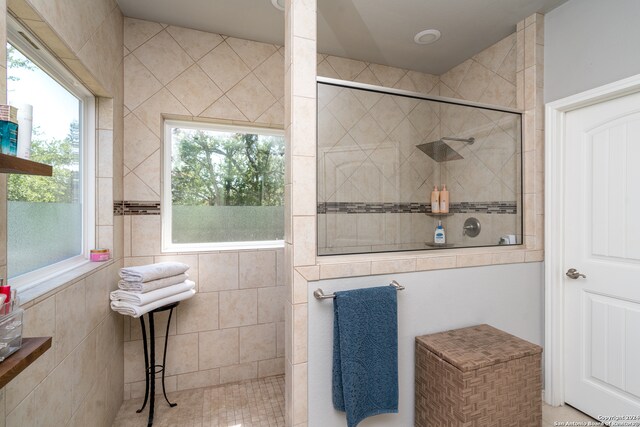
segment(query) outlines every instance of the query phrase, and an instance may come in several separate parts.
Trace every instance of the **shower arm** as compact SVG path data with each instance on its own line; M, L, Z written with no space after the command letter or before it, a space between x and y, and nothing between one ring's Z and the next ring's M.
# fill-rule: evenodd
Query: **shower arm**
M444 141L448 141L465 142L469 144L470 145L474 143L475 142L475 138L474 137L466 138L445 137L444 137L443 137L439 140Z

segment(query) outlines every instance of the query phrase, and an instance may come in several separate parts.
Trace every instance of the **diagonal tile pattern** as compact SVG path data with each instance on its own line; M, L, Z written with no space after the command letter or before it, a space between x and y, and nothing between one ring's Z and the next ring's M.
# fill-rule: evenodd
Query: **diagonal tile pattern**
M277 101L265 86L264 86L254 74L249 74L226 94L229 98L244 114L251 122L255 122L266 110Z
M158 178L160 173L160 162L150 157L161 147L163 115L191 118L259 123L264 126L282 126L284 113L284 60L281 48L275 45L244 40L185 28L126 18L125 23L125 164L129 170L125 178L126 200L159 200Z
M199 63L203 69L216 84L225 92L230 89L251 71L242 60L238 54L225 42L219 45L201 59Z
M518 172L519 150L516 143L520 130L517 122L501 113L364 91L321 85L318 92L318 171L318 202L426 203L433 186L446 183L451 192L451 201L477 202L495 200L515 200L517 195L516 176ZM515 35L511 35L439 77L417 72L318 54L318 75L364 83L506 106L515 106ZM366 215L359 215L356 219L343 216L319 222L321 240L327 245L359 246L404 242L402 222L410 221L407 238L423 242L432 231L430 227L423 227L424 219L403 217L401 224ZM464 159L446 163L436 163L415 147L419 144L436 140L443 136L476 137L476 144L452 143L453 148L461 153ZM361 231L355 238L346 238L339 221L354 221ZM485 230L489 235L490 223ZM413 223L421 225L417 230Z
M168 26L167 31L187 54L195 61L199 60L214 48L224 41L222 35L173 26Z
M191 58L180 46L167 31L162 31L155 36L136 49L133 53L144 65L147 69L151 71L160 82L164 85L168 84L172 80L180 74L194 62Z
M462 63L440 76L439 91L440 96L450 97L509 107L516 107L516 34L514 33Z
M282 49L278 46L229 38L222 35L126 18L124 132L124 200L133 206L135 201L153 205L160 200L161 145L163 138L163 117L216 122L256 123L261 126L282 127L284 114L284 62ZM160 215L135 215L125 217L125 265L136 265L176 259L191 266L189 273L198 285L198 295L179 307L169 332L167 391L179 391L185 399L178 409L179 418L187 420L187 425L196 425L203 420L215 426L233 418L235 412L205 411L203 389L194 394L185 390L284 373L284 311L281 303L284 292L282 269L283 255L281 250L254 252L248 251L219 254L182 255L161 253ZM135 399L144 394L141 335L139 325L126 319L125 324L124 399ZM255 414L253 405L238 408L259 419L268 408L260 403ZM235 406L235 401L220 401L211 397L210 408ZM140 419L124 419L121 425L138 425ZM199 399L201 406L197 409L187 402ZM244 277L252 270L258 279ZM177 419L171 418L168 423L159 425L174 425ZM250 289L240 289L240 285L253 284ZM255 383L254 391L265 386ZM252 397L251 390L247 389L246 398Z
M222 92L218 87L206 74L198 64L193 64L192 66L168 84L167 87L172 94L182 103L193 116L199 116L205 109L222 96Z

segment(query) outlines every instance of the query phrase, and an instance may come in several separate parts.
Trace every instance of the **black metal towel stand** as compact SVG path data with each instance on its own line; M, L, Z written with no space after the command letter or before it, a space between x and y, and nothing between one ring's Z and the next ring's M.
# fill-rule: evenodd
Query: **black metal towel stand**
M173 310L180 302L175 302L153 310L148 313L149 325L149 350L147 350L147 342L144 315L140 317L144 350L145 368L146 376L145 374L146 385L144 402L141 408L135 412L139 413L142 412L146 406L149 401L149 406L148 427L153 425L155 397L155 375L162 372L162 386L164 397L170 407L175 407L178 403L171 403L167 396L165 388L165 369L167 348L169 329ZM162 364L160 365L155 363L155 341L154 314L160 312L170 310L166 330L164 347Z

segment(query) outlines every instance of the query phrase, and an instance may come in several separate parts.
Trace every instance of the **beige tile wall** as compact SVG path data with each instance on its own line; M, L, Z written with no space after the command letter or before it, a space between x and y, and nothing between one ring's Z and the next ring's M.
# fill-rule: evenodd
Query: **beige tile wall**
M288 426L307 426L307 283L296 270L316 263L316 129L316 72L318 60L316 42L316 0L285 0L285 138L286 142L285 207L285 282L287 286L285 309L285 348L286 352L285 399L286 406L285 419ZM305 193L308 197L299 197Z
M301 189L315 188L317 172L312 168L296 168L296 152L288 160L286 212L285 280L287 287L286 320L286 412L288 425L307 425L307 294L309 282L327 278L347 277L510 263L542 261L544 255L541 243L543 231L541 220L541 183L544 179L542 164L544 139L536 136L536 130L542 128L542 99L539 95L542 84L542 15L533 15L518 24L515 50L513 54L513 36L495 46L485 55L479 55L448 77L441 78L440 95L461 97L467 99L527 109L528 115L524 127L524 140L525 154L523 186L526 195L523 205L524 216L525 248L517 247L453 249L435 253L408 253L347 256L321 260L316 258L313 207L291 196ZM285 125L288 147L303 146L305 153L315 161L315 152L309 141L314 141L312 134L295 131L315 126L315 111L301 111L294 107L298 97L307 97L313 102L312 82L315 75L315 55L316 2L312 0L287 0L285 13L286 29L285 41L286 73ZM363 69L354 61L339 61L346 71L339 77L355 77ZM527 73L530 79L522 71L528 67L535 67ZM513 79L514 68L518 72ZM529 37L525 37L527 27Z
M319 104L318 127L318 165L319 169L318 202L426 202L435 183L440 184L440 165L418 149L415 145L440 138L439 105L433 102L412 100L406 98L326 85L320 85L318 91Z
M282 128L284 90L283 47L151 22L126 18L124 36L125 102L124 201L160 201L162 128L163 117L223 123L235 123ZM283 250L204 252L192 254L161 254L161 216L125 216L125 264L132 265L175 259L191 265L190 275L197 283L199 293L179 307L169 330L168 364L166 382L167 390L180 390L284 373L284 291L282 273ZM143 351L138 319L126 320L125 327L125 398L144 395ZM165 335L166 317L157 327L158 335Z
M516 34L514 33L453 68L440 76L439 93L442 96L458 98L465 100L516 108L516 62L517 57Z
M24 336L53 336L52 348L7 385L3 390L2 398L6 413L6 426L57 425L90 426L110 426L121 405L124 372L123 357L123 317L109 310L108 294L117 285L117 269L122 265L120 260L62 287L27 304L24 316Z
M13 426L39 425L110 426L122 402L124 369L123 360L122 318L108 309L108 293L117 284L116 271L122 264L122 220L113 217L113 199L122 196L122 108L123 90L122 67L122 15L113 0L90 0L80 4L72 0L44 1L9 0L8 7L29 28L98 96L96 104L96 225L96 244L112 248L114 261L98 266L91 273L69 272L64 277L73 277L56 289L24 304L24 336L53 336L52 348L0 391L0 425ZM3 13L0 40L3 58L6 30ZM2 199L0 227L6 227L5 195ZM2 234L0 245L6 249L6 234ZM5 73L2 66L1 83L4 89ZM3 176L1 184L4 193L5 185ZM2 97L7 93L3 88Z
M319 171L318 202L403 202L428 203L433 186L447 184L452 202L516 201L520 194L520 127L516 115L435 102L414 100L360 90L321 85L318 90L318 165ZM516 57L516 37L514 33L441 76L318 54L318 75L436 95L452 97L510 107L515 105ZM437 219L421 215L399 214L343 215L327 214L318 216L318 237L323 253L365 252L382 248L424 248L424 242L432 240ZM516 234L521 242L518 215L461 215L444 219L449 243L479 246L497 244L501 235ZM449 142L464 158L456 161L437 163L418 149L417 144L433 141L444 136L476 139L475 143ZM471 216L478 218L482 225L482 234L473 240L461 234L463 220Z
M126 258L125 265L131 265L174 260L184 262L191 266L188 274L197 284L198 292L193 298L181 304L172 317L169 334L166 386L168 391L203 387L246 379L276 375L284 372L284 311L283 307L284 289L282 278L282 250L251 251L164 255ZM143 347L139 320L126 318L124 325L125 398L136 398L144 395L144 370ZM156 335L162 337L166 335L167 313L157 317ZM157 349L161 350L164 340L157 341Z
M540 251L544 250L544 136L544 110L543 91L544 77L543 73L544 61L544 16L540 14L534 14L518 24L517 33L518 54L517 63L517 106L525 111L523 131L524 133L523 178L524 229L526 248Z
M521 133L521 128L513 116L485 110L471 110L453 106L442 106L441 111L442 134L477 138L473 146L460 143L451 144L465 159L443 163L441 175L449 188L451 201L516 201L519 207L517 215L488 215L460 214L446 219L449 235L462 244L485 245L497 245L500 236L507 234L516 234L518 242L522 242L521 225L522 206L521 201L521 144L515 142ZM516 90L517 86L516 69L518 51L515 32L440 76L439 95L516 109ZM476 239L463 236L461 232L464 220L472 216L481 221L482 231Z

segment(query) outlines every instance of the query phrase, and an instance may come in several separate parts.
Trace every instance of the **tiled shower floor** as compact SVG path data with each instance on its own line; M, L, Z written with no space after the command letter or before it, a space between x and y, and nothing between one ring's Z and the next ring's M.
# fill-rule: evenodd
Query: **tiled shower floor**
M182 427L279 427L284 426L284 376L265 378L201 389L169 393L169 399L179 405L174 408L169 408L162 395L156 396L156 413L154 419L154 426L161 427L169 426ZM143 399L132 399L124 402L112 427L139 427L146 426L148 411L147 407L140 415L135 412L141 405ZM543 418L542 427L551 427L556 422L585 422L594 420L569 406L554 408L543 403Z
M176 426L174 427L279 427L284 426L284 376L276 376L207 388L168 393L169 400L179 405L170 409L162 395L156 396L154 427ZM112 427L141 427L147 425L148 405L141 414L136 414L136 410L141 406L143 398L125 401L121 407Z

